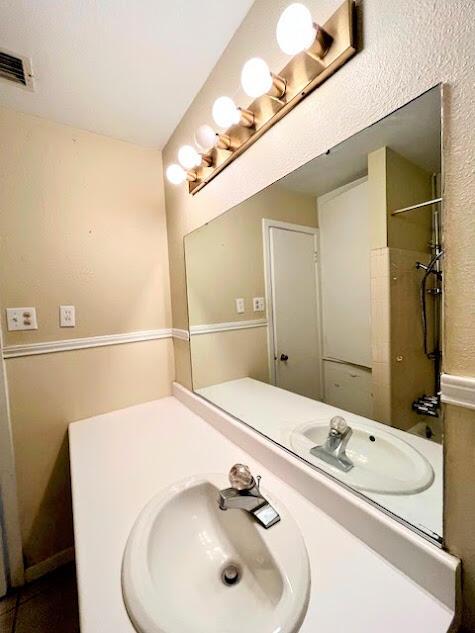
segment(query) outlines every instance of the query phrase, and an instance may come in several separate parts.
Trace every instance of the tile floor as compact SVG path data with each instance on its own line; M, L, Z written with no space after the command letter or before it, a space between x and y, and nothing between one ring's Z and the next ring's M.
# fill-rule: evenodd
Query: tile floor
M71 563L42 578L23 587L0 600L0 633L80 633L79 624L75 566Z

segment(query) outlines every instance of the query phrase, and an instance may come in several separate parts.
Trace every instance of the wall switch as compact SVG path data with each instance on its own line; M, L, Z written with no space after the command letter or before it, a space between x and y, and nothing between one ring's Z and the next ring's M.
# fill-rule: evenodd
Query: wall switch
M75 306L71 305L60 305L60 327L75 327L76 324L75 319Z
M264 297L254 297L253 300L253 308L254 312L263 312L265 309L265 302Z
M236 298L235 301L236 308L236 312L239 314L241 314L245 312L245 305L244 298Z
M6 308L7 318L7 325L8 331L29 330L33 330L38 329L36 313L36 309L33 307L22 307L18 308Z

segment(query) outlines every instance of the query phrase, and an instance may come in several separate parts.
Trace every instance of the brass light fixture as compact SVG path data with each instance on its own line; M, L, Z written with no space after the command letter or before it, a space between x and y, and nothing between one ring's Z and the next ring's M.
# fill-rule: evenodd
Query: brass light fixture
M194 195L318 86L349 60L356 52L354 40L355 18L354 0L346 0L323 26L316 24L307 8L302 3L293 3L286 8L281 15L276 28L276 36L279 47L292 58L278 74L272 73L264 59L253 57L245 63L241 75L241 84L245 93L254 100L245 108L238 107L230 97L222 96L214 102L212 112L214 121L222 131L217 133L208 125L199 126L195 134L195 143L203 153L199 154L190 146L180 147L179 162L184 166L170 165L167 169L167 177L174 185L188 181L189 192Z

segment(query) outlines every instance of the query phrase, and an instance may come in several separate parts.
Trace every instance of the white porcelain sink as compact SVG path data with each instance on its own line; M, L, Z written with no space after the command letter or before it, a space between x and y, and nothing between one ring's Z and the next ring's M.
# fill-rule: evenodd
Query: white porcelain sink
M353 432L345 452L355 465L350 471L344 472L311 454L309 450L318 445L324 445L329 429L329 422L319 420L302 425L293 430L290 435L290 444L295 452L309 462L334 475L352 487L364 491L385 494L413 494L423 491L432 484L434 477L433 469L425 457L409 444L392 433L371 427L350 423Z
M154 497L140 514L130 534L124 555L122 574L123 595L128 613L136 629L143 633L292 633L298 631L307 610L310 585L310 573L307 553L299 528L285 507L268 496L264 487L263 493L282 516L280 522L266 530L256 522L250 514L242 510L221 511L218 506L217 491L229 486L227 478L218 474L190 478L173 486ZM222 578L223 571L231 564L240 570L240 581L231 586L226 585Z

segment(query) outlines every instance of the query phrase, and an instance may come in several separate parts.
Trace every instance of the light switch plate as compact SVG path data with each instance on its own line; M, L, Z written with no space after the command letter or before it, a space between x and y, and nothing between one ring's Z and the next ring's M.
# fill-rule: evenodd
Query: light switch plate
M236 308L236 312L239 314L241 314L245 312L245 305L244 298L236 298L235 301Z
M75 316L75 305L60 305L60 327L75 327L76 323Z
M6 308L7 320L7 327L8 331L34 330L38 329L36 313L35 307L21 307L17 308Z
M263 312L265 309L265 304L264 297L254 297L253 300L253 308L254 312Z

